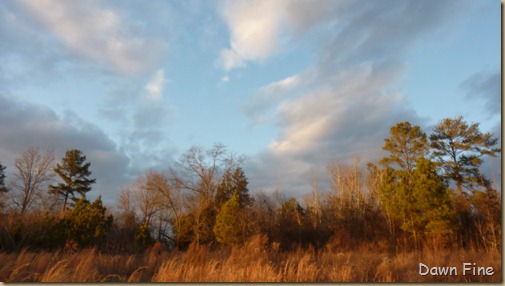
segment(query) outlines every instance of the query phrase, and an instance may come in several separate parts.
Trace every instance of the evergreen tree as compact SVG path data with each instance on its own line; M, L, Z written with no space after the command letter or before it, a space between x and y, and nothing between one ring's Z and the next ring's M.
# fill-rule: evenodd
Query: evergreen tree
M100 197L98 197L92 204L83 199L78 200L72 210L67 213L58 226L64 239L77 242L81 247L94 246L99 246L106 236L111 228L113 219L112 215L106 216L106 209L103 205Z
M85 163L86 157L78 150L75 149L67 151L65 156L62 160L61 164L57 164L54 170L64 182L56 185L49 185L49 193L59 195L64 197L63 212L65 212L67 204L69 198L75 201L80 200L74 196L76 193L80 195L82 200L86 198L85 194L91 190L91 184L95 183L96 179L90 179L91 172L89 169L91 163Z
M245 240L246 234L244 231L242 220L240 215L241 211L238 192L235 192L229 200L224 203L219 214L218 214L216 218L216 222L214 228L214 233L217 241L224 244L231 245L237 244L242 242Z
M395 170L391 168L387 168L384 173L383 179L380 184L379 189L381 203L387 211L391 218L399 223L401 229L411 234L414 240L415 247L418 249L420 241L427 236L437 237L444 236L451 233L453 228L452 221L454 214L451 204L450 196L447 187L443 182L443 178L436 173L436 169L434 163L420 156L416 163L416 167L409 176L405 170Z
M442 177L437 174L435 163L421 157L417 162L417 167L414 172L413 189L413 210L415 214L413 227L417 227L424 237L430 237L436 239L442 239L452 233L454 228L453 222L455 213L451 203L451 194Z
M430 138L433 154L441 164L443 172L445 178L452 181L456 184L459 198L463 198L463 189L464 187L472 191L475 186L478 185L489 188L491 183L481 173L479 169L482 163L482 157L487 155L495 158L502 149L493 147L497 144L498 139L492 137L492 133L482 133L479 129L479 124L476 123L469 125L460 117L453 119L447 118L439 122Z
M411 234L414 240L415 248L419 247L419 243L428 232L439 235L450 233L451 227L451 215L452 210L448 193L442 177L436 173L435 163L425 158L428 145L425 133L417 126L412 127L409 122L402 122L392 127L390 131L391 137L386 139L383 149L389 152L389 156L382 159L380 163L386 166L379 187L380 200L390 218L391 231L393 231L396 223L403 230ZM393 165L401 168L393 169Z
M419 126L413 126L408 122L401 122L390 128L390 137L385 139L385 143L382 149L390 153L388 157L383 158L380 163L386 166L396 165L410 174L415 166L416 161L420 156L424 156L427 150L428 145L425 133L421 130Z
M248 181L243 171L239 166L234 171L228 170L223 177L219 185L218 185L215 199L215 203L217 210L227 201L232 197L234 193L237 193L240 207L249 206L252 204L252 200L249 194L248 186Z

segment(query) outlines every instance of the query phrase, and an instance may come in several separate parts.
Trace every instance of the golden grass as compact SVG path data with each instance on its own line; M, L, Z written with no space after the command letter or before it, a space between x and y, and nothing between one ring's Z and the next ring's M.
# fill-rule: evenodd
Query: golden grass
M244 246L230 249L210 250L208 247L194 244L185 252L176 251L170 252L148 251L134 255L116 255L99 253L92 248L74 253L50 252L32 252L25 249L18 253L0 253L0 281L13 282L418 282L501 282L501 253L497 251L488 253L461 250L436 252L430 251L402 253L389 257L387 253L368 251L364 252L316 250L299 248L290 252L281 252L267 243L265 237L255 237ZM471 262L480 265L493 267L495 274L491 276L420 276L418 272L419 262L432 266L456 266L460 269L463 262Z

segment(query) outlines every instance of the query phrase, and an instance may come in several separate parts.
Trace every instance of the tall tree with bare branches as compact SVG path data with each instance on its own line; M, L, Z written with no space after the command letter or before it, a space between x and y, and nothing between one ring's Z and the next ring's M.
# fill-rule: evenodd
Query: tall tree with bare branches
M13 201L20 211L23 214L32 207L34 202L40 197L41 191L53 178L52 168L53 160L53 151L49 150L42 152L37 148L34 147L30 147L15 159L15 164L16 172L12 183L13 195Z

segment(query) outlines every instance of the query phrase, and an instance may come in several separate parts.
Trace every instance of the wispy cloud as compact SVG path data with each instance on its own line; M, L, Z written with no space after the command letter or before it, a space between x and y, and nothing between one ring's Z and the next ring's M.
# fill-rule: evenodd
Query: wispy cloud
M251 119L254 125L261 124L271 121L274 114L276 104L279 104L289 93L310 83L314 78L315 74L311 71L307 71L296 75L290 76L262 87L254 94L243 104L243 108L245 115Z
M42 25L48 29L72 51L79 55L93 60L104 68L127 74L141 72L155 62L157 56L164 47L163 42L158 39L145 36L125 20L123 15L116 9L108 9L103 2L93 0L80 2L63 2L52 0L28 1L22 0L18 2L37 19Z
M279 81L271 83L265 87L260 89L260 92L266 94L270 96L275 96L278 94L283 94L288 91L294 88L295 88L300 84L301 80L299 75L293 75L295 76L290 76Z
M146 86L145 89L147 90L148 94L147 93L147 98L154 101L159 100L163 96L163 92L164 86L167 81L164 77L164 71L163 69L159 69L151 80Z

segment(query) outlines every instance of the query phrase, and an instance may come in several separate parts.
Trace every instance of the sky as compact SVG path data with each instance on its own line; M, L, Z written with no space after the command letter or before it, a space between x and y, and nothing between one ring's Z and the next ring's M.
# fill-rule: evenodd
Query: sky
M7 167L7 176L12 175L14 158L31 146L53 150L58 163L67 149L80 149L91 164L92 177L98 179L89 197L101 195L106 203L114 204L121 189L148 169L162 170L172 165L191 146L211 147L222 142L231 152L247 156L243 166L252 192L277 190L296 197L311 192L312 176L316 173L324 183L327 165L334 162L351 163L358 157L361 163L374 162L386 154L381 149L392 125L404 121L421 126L427 134L442 119L462 115L466 121L479 123L482 131L501 136L501 22L499 1L400 0L372 1L317 0L153 1L114 0L104 1L7 0L0 2L0 162ZM483 169L493 179L501 181L500 159L487 160Z

